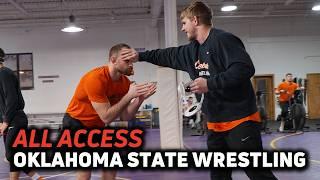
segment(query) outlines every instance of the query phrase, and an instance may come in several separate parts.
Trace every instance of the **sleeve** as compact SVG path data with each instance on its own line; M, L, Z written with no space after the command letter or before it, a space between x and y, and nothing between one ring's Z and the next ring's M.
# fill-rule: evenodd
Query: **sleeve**
M13 79L13 75L12 75L5 73L4 72L3 77L0 81L3 93L4 93L4 101L5 105L4 110L2 116L2 121L7 123L9 124L15 114L15 112L18 106L18 96L17 92L18 90L16 85L15 82L17 82L17 81Z
M227 71L218 74L208 79L208 86L209 90L229 88L232 87L237 86L242 83L249 80L254 75L255 71L254 66L250 57L246 51L244 46L241 40L237 37L229 33L223 33L217 37L217 50L218 56L222 59L222 63Z
M280 83L277 88L278 91L283 90L283 83Z
M109 102L109 101L106 94L106 86L100 78L92 75L88 77L84 83L84 88L87 94L89 100L93 102L101 103L105 103Z
M1 111L0 114L0 123L3 123L3 119Z
M144 61L149 62L156 65L162 66L184 71L187 71L188 67L188 62L192 62L192 53L193 49L192 47L192 43L190 43L190 44L182 46L163 49L152 50L144 52L139 53L139 61Z
M5 111L5 100L3 98L4 95L2 94L3 90L2 92L3 89L0 90L0 123L3 123L4 116L3 115ZM1 89L2 88L2 85L0 85ZM0 81L1 83L1 79L0 77Z

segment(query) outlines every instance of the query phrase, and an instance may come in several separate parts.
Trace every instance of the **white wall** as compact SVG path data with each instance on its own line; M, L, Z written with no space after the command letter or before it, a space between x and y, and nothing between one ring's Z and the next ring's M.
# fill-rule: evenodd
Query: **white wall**
M82 75L94 67L103 65L107 63L108 50L115 44L120 42L127 43L131 46L137 48L145 48L146 45L156 48L158 40L152 34L152 31L147 26L139 24L127 24L114 25L114 27L101 27L93 29L89 29L84 32L76 34L69 34L60 32L58 28L51 30L47 28L33 29L27 31L21 30L0 30L0 46L8 53L16 53L33 52L34 76L34 90L26 90L22 92L26 102L25 112L29 113L59 113L64 112ZM145 63L137 63L135 66L135 75L129 78L140 82L154 81L156 77L154 72L156 67ZM42 79L38 79L38 75L59 75L61 78L54 79L54 83L42 83ZM154 100L154 96L146 102L151 104ZM145 36L146 33L151 35L148 37Z

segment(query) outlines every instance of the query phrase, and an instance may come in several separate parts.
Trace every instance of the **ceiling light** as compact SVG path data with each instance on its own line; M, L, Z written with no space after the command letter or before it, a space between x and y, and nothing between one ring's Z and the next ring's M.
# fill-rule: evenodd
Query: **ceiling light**
M75 32L79 32L83 31L83 29L79 27L75 26L70 26L66 27L62 29L61 30L61 31L66 32L72 32L70 33Z
M226 5L228 6L223 6L221 9L221 11L226 12L233 11L237 9L237 6L233 5Z
M80 32L84 30L83 28L76 26L75 22L75 18L74 15L70 15L69 18L69 22L68 26L60 30L64 32L69 32L73 33L76 32Z
M320 4L316 5L315 4L312 8L313 11L320 11Z

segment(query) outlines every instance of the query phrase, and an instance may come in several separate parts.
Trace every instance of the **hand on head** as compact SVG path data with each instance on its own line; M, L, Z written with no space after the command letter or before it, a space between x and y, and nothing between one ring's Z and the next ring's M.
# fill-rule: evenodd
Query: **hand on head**
M122 58L124 60L129 60L133 62L137 62L138 60L138 55L137 51L131 48L132 49L122 49L120 52L120 54L119 58Z

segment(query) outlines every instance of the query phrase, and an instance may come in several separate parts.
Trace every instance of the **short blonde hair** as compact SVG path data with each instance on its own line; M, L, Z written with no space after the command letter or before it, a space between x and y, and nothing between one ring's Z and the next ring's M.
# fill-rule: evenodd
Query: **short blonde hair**
M204 3L200 1L193 1L189 6L183 9L180 15L180 19L182 19L186 17L188 18L192 18L195 16L197 17L201 25L202 24L210 26L212 25L212 12L210 8Z

